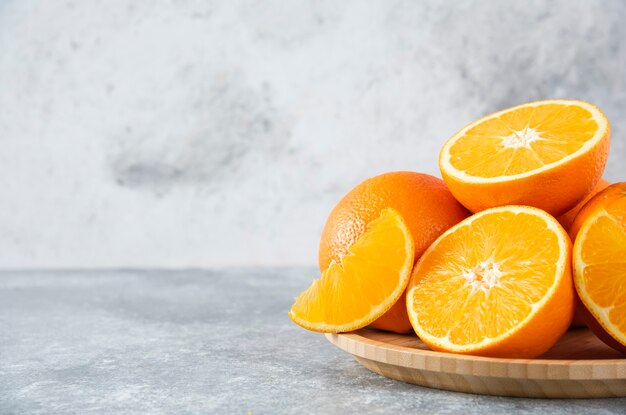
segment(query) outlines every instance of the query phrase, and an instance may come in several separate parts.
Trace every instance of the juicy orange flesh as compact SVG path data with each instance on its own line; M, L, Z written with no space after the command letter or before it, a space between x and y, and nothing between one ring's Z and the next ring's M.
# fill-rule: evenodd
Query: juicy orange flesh
M579 106L553 103L519 108L482 122L466 131L463 136L458 138L450 149L450 162L454 168L472 176L488 178L521 174L558 161L580 149L587 141L593 137L598 127L590 112ZM524 140L529 137L533 137L524 145ZM520 146L511 146L506 143L516 143Z
M380 218L370 223L368 229L349 249L349 254L341 258L341 264L333 262L312 285L297 298L291 310L291 314L313 325L320 323L327 325L345 325L365 318L386 302L389 302L390 295L399 290L403 293L413 261L413 247L406 242L411 235L396 211L387 210ZM394 304L390 302L388 307ZM383 310L377 314L382 314Z
M430 254L422 259L417 287L413 292L413 309L416 313L420 326L438 339L447 337L449 342L459 345L475 344L487 338L493 338L513 328L525 319L532 312L532 305L542 300L553 284L556 273L556 264L560 255L557 237L553 231L547 228L544 220L534 215L526 213L500 212L495 215L486 215L473 221L470 226L461 227L446 236ZM480 263L489 262L496 263L501 273L498 284L485 291L479 289L472 293L472 288L464 274L467 270L480 269Z
M585 265L583 272L584 291L597 307L608 309L608 318L613 325L619 329L622 333L626 333L626 219L623 215L626 210L626 198L616 204L623 205L621 209L610 209L617 207L615 203L597 217L588 229L583 241L581 258ZM610 215L611 210L622 212L622 216Z

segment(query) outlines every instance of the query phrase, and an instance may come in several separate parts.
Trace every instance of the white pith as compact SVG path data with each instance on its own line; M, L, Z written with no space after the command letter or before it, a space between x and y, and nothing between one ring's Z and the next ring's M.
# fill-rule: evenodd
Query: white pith
M525 319L509 330L493 338L485 337L481 342L467 345L461 345L451 342L447 333L445 337L436 337L424 330L417 324L418 318L410 303L413 297L413 290L417 288L409 283L409 289L407 293L407 309L410 321L418 336L424 341L437 345L443 349L461 353L479 350L511 336L525 326L553 295L565 275L565 269L568 258L568 236L557 221L553 217L539 209L526 206L505 206L488 209L476 214L454 226L439 237L424 253L416 265L413 274L414 275L419 273L424 258L428 257L432 251L436 250L439 243L452 233L461 227L471 225L474 220L488 214L498 212L528 213L540 216L545 220L546 227L557 236L559 247L559 257L557 261L555 274L558 276L540 301L531 305L531 311ZM503 276L499 274L498 279Z
M468 125L458 132L444 144L440 154L440 169L460 181L472 183L494 183L501 182L528 177L553 168L579 156L587 152L601 141L608 131L608 121L601 111L591 104L582 101L568 100L545 100L521 105L503 110L482 118ZM598 127L593 137L589 140L579 149L573 153L561 159L526 172L512 175L502 175L494 177L484 177L469 175L464 171L456 169L450 162L450 149L459 137L464 136L467 131L486 120L499 117L506 113L525 107L541 106L549 104L576 106L582 107L591 113L593 120L597 123ZM526 131L524 136L519 135L519 131L514 133L515 139L510 136L502 137L505 147L507 143L512 147L515 146L521 147L522 142L525 146L538 139L530 131Z
M479 291L481 291L487 295L493 287L501 286L500 279L503 274L499 268L499 263L488 260L480 263L473 268L464 270L462 277L466 279L466 287L470 287L472 295Z
M502 138L502 143L505 148L510 148L515 149L524 147L525 148L531 148L530 143L543 139L535 129L529 127L525 127L524 129L519 131L515 131L510 135Z

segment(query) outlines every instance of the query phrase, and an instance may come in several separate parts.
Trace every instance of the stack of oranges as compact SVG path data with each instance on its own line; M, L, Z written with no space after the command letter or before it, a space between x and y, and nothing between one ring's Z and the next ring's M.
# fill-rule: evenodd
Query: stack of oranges
M320 277L296 299L289 314L293 321L307 329L322 332L346 332L367 326L402 333L414 331L433 350L498 357L531 358L544 353L555 344L572 323L588 325L606 344L626 353L626 183L609 184L601 178L608 156L610 137L609 121L597 107L583 101L549 100L524 104L486 116L463 128L444 144L438 160L443 180L425 174L407 171L387 173L365 180L345 196L331 212L322 234L319 249Z

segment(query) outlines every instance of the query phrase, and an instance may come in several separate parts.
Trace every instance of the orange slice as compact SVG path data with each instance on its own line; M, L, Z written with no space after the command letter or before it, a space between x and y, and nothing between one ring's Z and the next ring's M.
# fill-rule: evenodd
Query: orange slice
M581 211L574 223L572 232L577 232L573 250L574 280L577 292L583 304L593 318L586 321L589 327L603 340L609 345L622 352L626 352L626 183L618 183L610 186L593 198Z
M567 329L571 322L574 304L574 294L570 270L571 242L563 229L553 217L539 209L523 206L507 206L485 210L461 222L446 232L433 243L416 264L407 292L407 307L410 320L418 336L434 350L499 357L532 358L548 350Z
M610 129L608 120L598 108L586 102L570 100L548 100L524 104L489 115L468 125L447 141L440 152L439 163L444 181L456 198L471 211L476 212L492 207L514 204L528 205L543 209L555 216L561 215L573 207L589 193L600 178L605 166L609 149Z
M383 210L378 218L368 224L368 229L349 247L347 255L341 257L340 264L334 261L311 286L297 297L289 314L295 323L307 329L320 332L345 332L365 327L382 315L393 306L403 293L408 283L414 260L414 245L410 231L400 214L394 210L389 208Z

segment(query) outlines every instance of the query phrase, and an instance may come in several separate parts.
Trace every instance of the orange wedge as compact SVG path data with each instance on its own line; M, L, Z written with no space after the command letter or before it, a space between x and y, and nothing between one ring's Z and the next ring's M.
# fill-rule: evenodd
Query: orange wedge
M388 208L383 210L378 218L368 224L367 230L349 247L347 255L342 256L339 263L334 261L311 286L296 298L289 315L296 324L313 331L334 333L355 330L366 326L382 315L393 306L403 293L408 283L414 260L414 244L410 231L401 215L393 209Z
M414 260L417 260L433 241L447 229L469 216L469 212L454 198L441 179L422 173L407 171L394 171L385 173L366 179L346 194L332 210L324 226L319 245L319 262L320 272L324 272L332 261L340 262L341 257L347 254L350 246L365 232L368 223L379 217L381 210L385 208L392 208L398 211L410 229L414 244ZM370 325L375 328L400 333L407 333L413 331L406 312L406 300L404 294L390 310Z
M590 200L574 221L571 233L576 236L573 252L574 278L576 290L583 304L593 319L586 318L587 324L605 343L626 354L626 183L618 183L610 186Z
M418 336L434 350L496 357L531 358L546 352L567 329L571 322L574 304L574 294L570 269L571 243L565 231L553 217L539 209L523 206L507 206L489 209L474 215L453 227L437 239L423 255L416 265L407 292L407 307L410 320Z
M609 150L610 129L608 120L598 108L586 102L571 100L548 100L524 104L489 115L466 126L447 141L440 152L439 163L444 181L455 197L469 210L476 212L492 207L515 204L538 207L556 216L565 213L590 193L604 170Z

